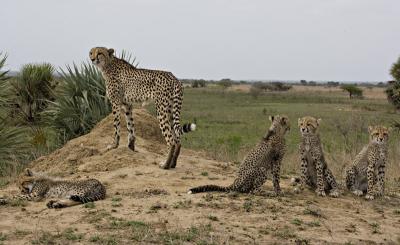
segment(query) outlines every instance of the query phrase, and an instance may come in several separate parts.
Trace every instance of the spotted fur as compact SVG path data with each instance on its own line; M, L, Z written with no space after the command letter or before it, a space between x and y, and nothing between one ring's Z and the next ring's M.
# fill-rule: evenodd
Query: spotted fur
M213 185L208 185L196 187L189 190L190 194L194 193L214 191L226 192L231 191L235 191L244 193L259 192L261 187L266 181L268 171L272 171L272 179L275 192L278 196L281 192L280 185L280 172L281 162L284 155L286 146L284 137L286 132L290 129L290 124L288 118L285 116L278 115L274 117L270 117L272 124L261 141L248 155L244 160L239 169L238 175L232 184L226 187Z
M326 191L330 191L329 195L333 197L338 197L339 195L338 187L334 176L328 167L323 153L322 146L318 130L321 119L317 119L307 116L308 117L299 118L298 123L302 137L299 147L301 164L301 168L300 189L304 189L306 185L312 189L315 189L318 195L322 196L326 196Z
M27 169L24 175L20 176L17 182L18 186L22 194L12 197L13 200L40 201L45 199L58 198L55 200L50 200L47 204L47 208L61 208L68 207L84 203L96 201L104 199L106 194L106 189L97 179L73 180L56 180L40 174L34 174L31 170ZM0 199L0 204L5 204L10 201L6 199Z
M387 128L383 126L371 126L368 128L370 136L370 141L368 145L366 145L356 157L352 164L346 169L346 187L354 194L358 196L365 194L365 198L370 200L375 198L375 196L380 196L384 195L384 188L385 170L388 154L388 142L389 132L391 128Z
M120 111L121 107L125 110L128 134L128 146L131 150L135 150L135 141L134 122L132 116L132 105L136 102L144 102L150 99L154 100L157 112L157 116L162 133L170 149L168 157L165 163L160 164L161 168L167 169L176 167L176 163L180 152L182 134L188 132L195 130L196 125L192 123L181 126L180 121L180 114L182 105L183 91L183 87L181 83L171 72L155 70L139 69L125 61L114 56L114 50L101 47L96 47L91 49L89 56L92 61L101 71L106 83L106 93L112 105L112 112L114 115L114 141L112 145L108 146L109 149L118 148L120 137Z

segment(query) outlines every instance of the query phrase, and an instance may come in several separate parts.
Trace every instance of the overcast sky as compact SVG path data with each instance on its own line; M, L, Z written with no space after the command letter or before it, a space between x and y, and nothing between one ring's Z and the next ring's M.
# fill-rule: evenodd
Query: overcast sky
M70 0L66 1L48 0L1 0L0 17L1 24L0 51L9 53L8 68L17 71L24 63L48 61L58 67L87 60L89 49L94 46L112 47L118 52L124 49L135 54L142 68L170 70L179 78L232 79L330 80L353 81L381 81L390 79L388 72L391 65L400 55L400 0L394 0L243 0L139 0Z

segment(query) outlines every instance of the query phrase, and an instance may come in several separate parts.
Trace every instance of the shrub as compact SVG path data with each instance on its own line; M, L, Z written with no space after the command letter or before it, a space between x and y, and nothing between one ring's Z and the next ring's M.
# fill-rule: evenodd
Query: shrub
M202 79L198 80L194 80L192 83L192 88L199 88L206 87L206 81Z
M6 75L8 74L8 70L3 71L1 70L4 66L7 58L7 55L2 55L4 54L0 53L0 107L1 111L0 112L0 116L6 112L4 111L8 108L10 101L10 85L8 79L10 78Z
M2 71L6 61L7 57L8 56L0 54L0 108L2 112L0 114L0 176L4 176L10 169L18 167L19 163L25 160L28 156L28 147L27 140L25 136L25 130L15 127L9 126L9 123L7 121L7 109L9 101L9 93L10 89L7 76L8 71Z
M233 81L231 79L225 78L226 79L222 79L218 82L216 83L221 86L225 89L232 86L233 85Z
M11 83L15 97L12 101L18 115L22 117L24 122L33 123L37 121L39 117L39 113L43 111L47 107L48 101L52 99L52 90L54 87L54 76L53 78L54 69L52 65L47 63L41 64L28 64L23 66L20 73L16 79Z
M352 85L348 84L350 85L343 85L342 84L341 89L349 93L349 95L350 99L355 98L362 98L363 94L363 93L362 89L358 88L356 85Z
M252 85L249 92L252 97L256 99L262 94L263 90L257 87L253 86Z
M269 83L257 82L255 83L253 83L252 87L256 88L263 91L286 91L292 88L292 86L288 84L285 84L281 82L273 82Z
M393 78L395 80L388 83L388 87L385 92L386 92L388 101L395 106L397 110L400 110L400 57L399 57L396 63L393 64L390 70L390 74Z
M71 67L67 65L66 70L61 70L61 80L55 91L55 101L51 103L46 113L53 127L55 127L64 142L72 138L88 133L92 128L98 122L111 112L111 106L106 97L106 93L105 82L100 72L92 65L88 63L83 63L80 68L75 64Z
M327 81L327 86L330 87L336 87L340 85L340 83L339 82L329 81L328 83Z
M393 63L391 68L390 70L390 74L394 79L395 80L398 82L400 82L400 56L397 61L398 62Z

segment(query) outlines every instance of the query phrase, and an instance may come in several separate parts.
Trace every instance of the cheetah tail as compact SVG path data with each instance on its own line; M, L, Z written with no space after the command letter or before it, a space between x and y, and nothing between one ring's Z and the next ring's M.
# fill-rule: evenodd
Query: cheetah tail
M204 192L210 192L214 191L219 192L227 192L231 189L228 187L226 187L214 185L203 185L205 186L200 186L189 189L188 194L194 194Z
M196 124L192 123L187 123L183 125L182 128L183 133L188 133L196 130Z

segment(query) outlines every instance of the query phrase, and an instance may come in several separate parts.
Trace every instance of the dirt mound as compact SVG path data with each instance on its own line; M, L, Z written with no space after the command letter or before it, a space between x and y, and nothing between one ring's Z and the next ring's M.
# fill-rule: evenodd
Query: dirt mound
M126 124L123 115L121 118L121 134L120 149L116 149L122 154L107 153L106 146L112 142L113 128L113 116L109 115L95 126L93 130L89 133L80 137L73 139L61 148L46 156L41 157L37 159L30 164L33 169L39 171L45 171L52 174L64 176L75 173L80 169L85 169L84 165L96 165L98 170L110 170L126 166L123 162L128 164L133 162L134 160L126 149L127 139ZM152 116L144 109L135 109L133 114L135 122L135 132L137 137L136 141L139 146L143 146L151 149L157 153L160 149L161 145L164 144L164 139L160 131L157 119ZM85 170L90 171L96 170L91 168Z
M61 210L46 209L45 202L17 203L6 206L0 206L0 244L183 244L327 244L373 244L377 243L400 244L400 199L391 197L368 201L346 194L338 198L318 197L311 190L295 195L287 177L282 177L281 185L285 195L279 198L268 195L260 196L232 193L215 193L188 195L187 190L191 187L206 184L228 185L233 181L237 168L235 164L217 162L206 158L202 154L183 148L176 169L168 170L159 169L157 164L166 158L167 148L159 131L157 121L144 110L135 110L135 116L137 140L137 151L133 152L126 147L126 132L123 125L121 143L118 149L105 151L106 147L112 140L112 120L111 116L104 119L88 134L70 141L62 148L31 163L32 168L53 175L69 178L80 178L93 177L103 182L107 189L107 198L94 204L77 206ZM13 183L0 191L0 196L9 196L19 192ZM267 181L264 187L267 192L272 190L271 181Z

